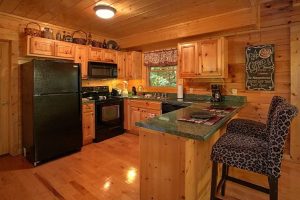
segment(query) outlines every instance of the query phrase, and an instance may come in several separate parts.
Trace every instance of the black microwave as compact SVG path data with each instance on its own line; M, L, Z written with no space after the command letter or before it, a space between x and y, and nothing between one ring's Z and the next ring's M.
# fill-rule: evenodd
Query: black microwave
M88 77L91 78L100 78L104 79L111 78L117 78L117 64L111 63L93 62L88 62Z

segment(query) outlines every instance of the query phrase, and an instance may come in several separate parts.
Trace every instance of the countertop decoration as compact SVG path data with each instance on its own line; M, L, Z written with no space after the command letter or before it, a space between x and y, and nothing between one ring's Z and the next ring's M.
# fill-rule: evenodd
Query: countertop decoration
M227 96L227 100L223 101L219 103L212 103L205 98L210 96L203 96L202 101L195 101L188 107L184 108L158 116L154 118L150 119L144 121L136 122L136 125L144 128L162 132L169 134L197 140L206 140L209 138L239 111L246 103L246 97L240 96ZM216 113L218 112L222 113L222 118L218 119L215 123L211 124L199 123L193 123L182 121L181 120L192 114L196 112L200 112L204 110L212 110L213 106L218 107L222 107L231 108L225 112L219 108L212 111Z

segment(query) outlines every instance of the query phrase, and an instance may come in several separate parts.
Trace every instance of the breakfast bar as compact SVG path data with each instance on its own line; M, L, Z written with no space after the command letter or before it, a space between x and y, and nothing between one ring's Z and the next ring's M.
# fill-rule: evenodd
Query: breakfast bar
M196 200L208 200L210 196L210 190L211 168L210 154L212 145L217 141L221 134L225 132L227 122L231 119L236 116L240 109L245 105L245 101L223 101L225 102L214 104L207 102L197 102L188 107L161 115L154 118L135 123L139 126L140 152L140 192L141 200L148 199L159 200L157 199L170 200L177 200L181 199ZM203 115L212 115L207 118Z

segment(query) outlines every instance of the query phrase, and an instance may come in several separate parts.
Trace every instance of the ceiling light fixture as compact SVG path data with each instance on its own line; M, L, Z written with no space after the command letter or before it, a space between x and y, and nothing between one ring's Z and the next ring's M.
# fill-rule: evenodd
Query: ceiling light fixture
M106 19L112 18L115 14L116 13L116 9L108 5L96 5L94 8L94 10L97 16L101 18Z

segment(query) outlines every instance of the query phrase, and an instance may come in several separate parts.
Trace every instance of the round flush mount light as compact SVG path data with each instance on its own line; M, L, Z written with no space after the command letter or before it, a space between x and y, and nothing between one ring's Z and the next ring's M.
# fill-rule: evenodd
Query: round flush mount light
M101 18L106 19L112 18L115 14L116 13L116 9L108 5L96 5L94 8L94 10L97 16Z

